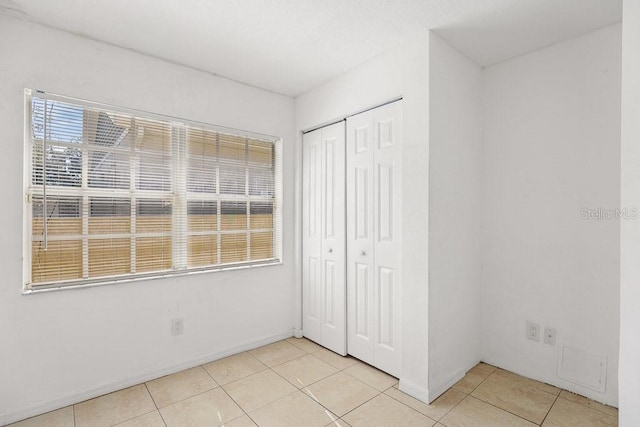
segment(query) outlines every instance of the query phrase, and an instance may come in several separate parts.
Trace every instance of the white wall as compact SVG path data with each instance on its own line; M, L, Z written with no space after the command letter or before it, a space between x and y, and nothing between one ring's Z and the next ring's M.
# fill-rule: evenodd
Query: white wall
M620 94L621 26L617 24L484 69L483 108L484 112L482 278L482 355L484 360L509 370L568 389L609 404L617 405L618 326L619 300L619 220L581 220L581 209L616 209L620 203ZM608 382L604 394L562 380L556 375L557 351L562 343L581 350L608 358ZM526 319L557 328L557 346L525 339Z
M291 335L294 320L292 307L294 298L293 227L293 100L288 98L117 48L0 15L0 140L4 150L0 157L1 197L5 207L2 212L0 258L0 424L22 418L242 349ZM24 88L33 88L74 97L284 137L284 265L239 271L215 273L25 296L21 294L22 282L23 156ZM185 333L180 336L170 336L170 318L184 317Z
M481 107L482 68L461 54L436 35L431 32L429 51L430 118L429 141L430 162L429 191L429 386L430 400L444 392L480 360L480 288L481 254L480 250L482 138Z
M620 425L624 427L640 426L640 347L640 340L638 334L638 327L640 323L640 220L622 220L621 225L620 259L621 265L620 316L620 354L619 381ZM623 7L622 44L622 88L621 207L640 209L640 2L625 0Z
M425 401L428 397L428 316L428 176L429 170L428 129L428 66L428 36L426 30L406 44L377 57L349 72L297 98L295 103L296 121L296 130L300 132L390 100L403 95L403 215L402 272L403 276L402 317L402 374L400 380L401 389Z

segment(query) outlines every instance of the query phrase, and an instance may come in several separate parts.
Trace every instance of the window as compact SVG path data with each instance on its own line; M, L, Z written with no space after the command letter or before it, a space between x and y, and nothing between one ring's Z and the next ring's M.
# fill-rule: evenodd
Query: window
M280 139L107 106L28 90L26 94L28 134L26 140L27 158L25 226L25 277L26 289L31 290L126 280L134 278L231 267L261 265L279 262L281 258L281 168Z

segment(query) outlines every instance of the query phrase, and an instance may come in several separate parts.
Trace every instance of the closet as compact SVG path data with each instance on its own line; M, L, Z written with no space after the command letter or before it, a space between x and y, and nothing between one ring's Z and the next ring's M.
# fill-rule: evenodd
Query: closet
M398 101L349 117L344 121L303 134L302 222L303 226L302 258L303 286L303 335L340 354L349 354L397 377L401 369L400 349L401 257L401 221L402 103Z

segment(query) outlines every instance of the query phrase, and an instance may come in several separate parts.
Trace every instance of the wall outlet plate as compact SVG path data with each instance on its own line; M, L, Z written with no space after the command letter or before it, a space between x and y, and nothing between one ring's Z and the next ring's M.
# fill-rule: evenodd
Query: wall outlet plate
M171 326L171 331L172 335L176 335L183 334L184 330L184 327L183 318L174 318L176 319L172 319Z
M556 343L556 338L557 332L555 328L549 327L545 327L544 330L544 343L554 346Z
M539 341L540 329L540 325L537 323L531 321L527 321L526 330L526 338L531 340L538 341Z

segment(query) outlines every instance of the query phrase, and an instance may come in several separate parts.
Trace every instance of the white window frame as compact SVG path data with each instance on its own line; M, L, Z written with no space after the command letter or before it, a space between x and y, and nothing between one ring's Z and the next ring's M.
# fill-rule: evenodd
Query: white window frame
M282 219L283 199L282 138L246 131L127 108L48 93L39 90L25 89L24 159L23 176L24 211L23 222L23 294L37 293L55 290L64 290L158 278L279 265L283 263L283 248ZM172 209L183 209L182 215L174 215L172 232L173 268L169 270L88 278L87 264L88 248L88 200L90 196L119 197L131 200L131 237L135 232L135 196L144 194L145 190L136 190L132 163L130 174L130 190L89 189L87 183L88 144L81 144L82 154L82 187L57 188L54 195L82 197L83 278L78 279L32 284L32 200L34 195L42 195L42 191L32 185L32 96L104 110L170 123L172 134L177 130L183 134L179 142L172 138L172 144L186 145L184 136L187 126L225 134L272 142L274 147L274 197L267 198L249 195L249 185L245 185L245 195L226 195L221 200L220 193L219 167L216 172L216 195L187 192L185 183L181 192L173 189ZM236 262L225 264L220 263L221 249L219 237L227 232L220 229L221 207L223 199L243 202L260 201L271 201L273 205L273 229L251 229L247 223L247 230L234 230L235 234L245 232L247 239L247 254L250 250L251 234L266 231L273 232L273 257L265 260ZM187 236L201 233L218 234L218 264L209 266L189 268L186 264L186 256L177 256L176 251L187 251ZM187 232L187 204L188 200L217 200L218 230L210 232ZM172 156L172 182L175 186L175 171L187 165L186 157ZM135 240L132 236L132 271L135 271ZM245 171L245 178L248 182L249 166ZM183 146L180 153L187 153ZM186 173L181 173L182 178L186 178ZM248 212L251 203L246 203ZM178 266L175 261L181 261Z

